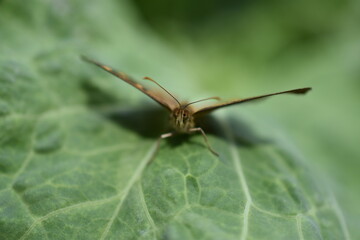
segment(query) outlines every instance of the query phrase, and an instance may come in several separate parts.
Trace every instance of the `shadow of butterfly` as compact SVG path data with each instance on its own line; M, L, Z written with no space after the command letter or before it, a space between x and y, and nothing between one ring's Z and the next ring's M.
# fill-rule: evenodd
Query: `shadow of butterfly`
M201 127L195 126L195 119L204 114L207 114L217 109L224 107L247 102L256 100L276 95L285 94L304 94L311 90L309 87L290 90L241 99L236 99L207 106L198 108L194 108L192 105L196 103L208 100L220 100L220 97L211 97L188 103L181 103L174 96L158 83L154 80L148 77L144 77L144 79L151 81L163 90L167 94L159 94L159 93L146 88L134 80L129 76L122 72L118 72L107 66L83 56L82 59L97 66L121 79L139 90L151 98L165 108L170 112L170 125L174 131L162 134L160 136L157 142L157 148L159 148L160 140L173 136L178 133L182 133L189 134L197 132L201 133L207 147L214 155L219 156L217 152L212 148L204 131Z

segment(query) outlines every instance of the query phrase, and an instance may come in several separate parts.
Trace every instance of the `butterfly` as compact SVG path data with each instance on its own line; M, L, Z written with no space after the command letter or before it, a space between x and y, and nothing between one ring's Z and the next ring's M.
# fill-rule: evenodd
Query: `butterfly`
M309 87L289 90L285 91L268 94L252 97L232 100L198 108L193 108L193 104L204 101L213 99L216 100L220 100L220 97L211 97L187 103L182 103L156 81L149 77L144 77L144 79L152 82L162 89L167 95L161 94L155 91L146 88L126 74L125 73L116 71L110 67L102 64L86 57L82 56L82 59L97 66L119 78L144 93L162 106L170 112L170 124L174 131L166 133L160 135L158 142L158 147L160 143L160 140L171 137L178 133L184 133L189 134L197 132L201 133L203 137L207 147L214 155L219 156L219 154L212 148L204 131L201 127L196 127L195 120L197 117L203 114L207 114L217 109L237 104L239 104L264 98L276 95L285 94L304 94L311 90Z

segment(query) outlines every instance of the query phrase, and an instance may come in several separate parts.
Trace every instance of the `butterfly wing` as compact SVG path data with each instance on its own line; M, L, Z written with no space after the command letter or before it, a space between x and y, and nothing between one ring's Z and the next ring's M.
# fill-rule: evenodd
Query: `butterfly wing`
M93 60L86 57L82 56L82 59L97 66L110 73L136 88L151 98L164 107L170 111L171 111L177 106L177 102L175 102L175 100L171 98L167 98L162 94L155 91L150 90L146 88L142 85L138 83L129 76L126 74L122 72L118 72L107 66Z
M242 103L260 99L276 95L285 94L289 94L287 93L294 94L304 94L308 92L312 88L299 88L301 89L296 89L285 91L279 92L263 95L247 98L242 99L238 99L222 103L212 105L198 109L194 111L194 115L208 113L219 108Z

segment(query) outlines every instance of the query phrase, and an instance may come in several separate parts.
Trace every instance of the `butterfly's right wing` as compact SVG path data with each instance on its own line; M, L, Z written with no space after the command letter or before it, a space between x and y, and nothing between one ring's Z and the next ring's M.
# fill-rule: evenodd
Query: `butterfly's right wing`
M201 108L194 111L194 115L196 116L197 115L206 114L214 110L228 106L247 102L257 100L276 95L285 94L304 94L308 92L312 88L299 88L301 89L296 89L285 91L279 92L263 95L252 97L241 99L237 99L230 101L222 103L212 105Z
M174 109L178 106L176 101L172 98L170 98L161 93L156 92L148 89L146 88L142 85L138 83L129 76L126 74L122 72L118 72L107 66L90 59L86 57L82 56L82 59L97 66L110 73L126 82L139 90L151 98L170 111Z

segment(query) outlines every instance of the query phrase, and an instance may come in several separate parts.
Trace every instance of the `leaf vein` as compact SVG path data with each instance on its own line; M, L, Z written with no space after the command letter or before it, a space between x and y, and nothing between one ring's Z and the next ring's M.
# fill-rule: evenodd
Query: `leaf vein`
M297 214L299 215L296 215L296 219L297 229L299 234L299 238L300 240L304 240L304 238L302 230L302 222L301 224L302 219L300 218L302 218L301 214Z
M117 198L120 195L114 195L114 196L104 199L91 201L78 203L73 205L58 209L47 214L42 217L39 218L35 221L32 224L25 233L21 236L19 240L25 239L37 225L53 216L57 215L70 210L75 210L73 209L89 206L93 206L100 205L103 203L105 203Z
M122 195L119 202L114 211L114 213L110 219L103 232L100 238L100 240L101 240L105 239L109 232L111 227L113 224L117 215L118 215L120 211L124 201L135 183L140 176L148 162L149 162L152 157L153 159L155 152L156 154L157 147L157 143L156 143L152 145L149 150L145 156L140 162L139 166L138 167L135 171L133 175L130 179L128 183L125 188L121 194Z
M152 218L146 203L144 193L143 195L143 191L141 181L140 182L139 180L138 185L140 200L141 204L144 210L146 216L153 230L154 234L154 239L155 237L155 233L157 230L157 228L155 224L153 219Z
M253 202L252 199L248 185L243 170L239 153L235 145L234 138L232 134L232 131L230 131L228 123L225 123L225 121L222 121L222 126L224 130L225 134L229 141L230 145L230 150L235 168L235 170L239 180L239 184L240 184L244 192L246 200L246 202L244 210L244 216L243 229L241 233L240 239L246 239L248 231L248 224L251 206Z

